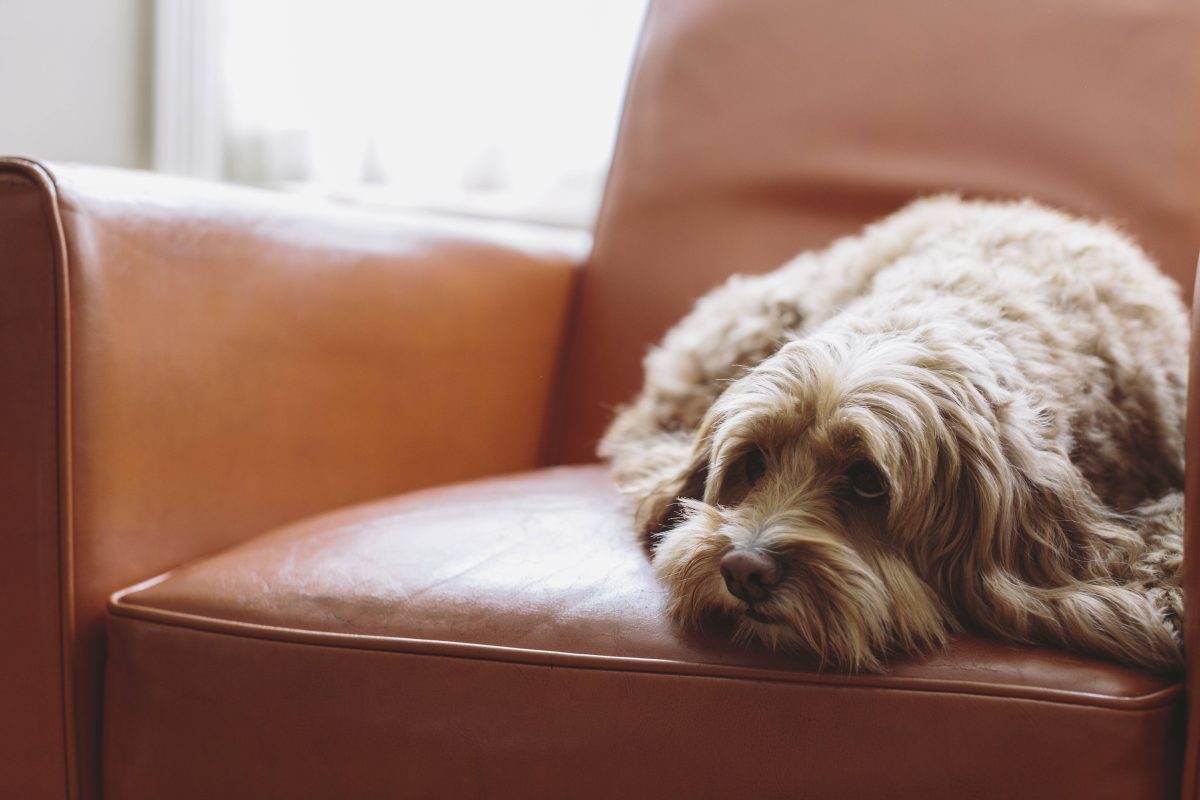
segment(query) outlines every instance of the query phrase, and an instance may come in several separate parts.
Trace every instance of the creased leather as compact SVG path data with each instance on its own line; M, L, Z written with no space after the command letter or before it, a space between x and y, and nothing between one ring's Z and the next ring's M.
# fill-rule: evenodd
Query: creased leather
M666 796L690 787L707 795L746 796L792 786L812 797L1165 797L1178 775L1181 688L1176 681L1064 653L963 637L944 653L898 662L886 676L819 674L803 659L730 645L718 635L680 632L663 617L664 596L603 467L556 468L413 494L303 521L173 571L114 598L106 739L109 789L117 797L148 797L188 773L186 796L202 796L216 781L196 774L198 758L222 764L222 779L248 796L337 793L334 781L303 766L318 756L309 732L354 764L355 796L385 796L401 787L421 795ZM267 764L236 756L225 743L231 713L268 721L236 746L285 752L298 769L275 775Z

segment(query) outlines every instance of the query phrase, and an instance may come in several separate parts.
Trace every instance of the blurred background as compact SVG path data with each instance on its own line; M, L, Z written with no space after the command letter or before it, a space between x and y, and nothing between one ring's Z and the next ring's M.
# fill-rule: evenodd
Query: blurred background
M339 0L0 0L0 154L146 169L317 195L351 203L525 220L573 228L591 227L613 144L623 92L646 0Z

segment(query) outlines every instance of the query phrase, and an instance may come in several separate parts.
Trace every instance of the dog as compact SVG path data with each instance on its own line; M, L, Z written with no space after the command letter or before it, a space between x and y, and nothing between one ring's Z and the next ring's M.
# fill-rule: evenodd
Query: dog
M918 201L861 232L760 276L735 276L709 294L645 357L645 384L632 403L620 408L599 446L651 552L655 572L668 589L670 615L683 626L725 617L737 638L816 656L822 669L882 671L894 656L937 651L957 631L972 630L1018 642L1052 645L1157 671L1182 667L1182 528L1188 327L1179 290L1134 243L1110 226L1075 218L1030 202L976 202L941 195Z

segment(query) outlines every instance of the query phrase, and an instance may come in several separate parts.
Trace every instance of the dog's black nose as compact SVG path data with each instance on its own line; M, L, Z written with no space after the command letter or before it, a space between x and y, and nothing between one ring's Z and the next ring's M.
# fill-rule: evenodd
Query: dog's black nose
M771 589L779 583L783 576L783 565L778 557L764 550L745 548L735 548L730 550L722 557L720 569L728 591L737 598L749 603L762 601L770 595Z

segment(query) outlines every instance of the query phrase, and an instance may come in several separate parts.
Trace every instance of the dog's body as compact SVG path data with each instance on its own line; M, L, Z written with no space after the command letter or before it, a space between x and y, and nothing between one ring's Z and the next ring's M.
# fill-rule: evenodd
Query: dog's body
M1177 288L1132 244L1112 230L1027 203L969 203L945 196L919 202L820 253L802 255L772 274L733 278L702 300L646 359L646 384L634 403L620 411L601 445L621 489L636 502L638 528L653 540L656 571L670 589L672 613L683 623L718 614L736 619L740 636L816 653L827 666L879 670L889 654L936 648L955 630L973 627L1015 640L1055 644L1155 669L1176 669L1182 664L1182 503L1187 325Z

